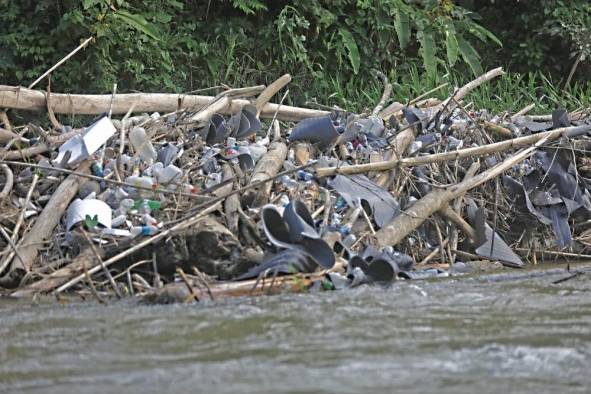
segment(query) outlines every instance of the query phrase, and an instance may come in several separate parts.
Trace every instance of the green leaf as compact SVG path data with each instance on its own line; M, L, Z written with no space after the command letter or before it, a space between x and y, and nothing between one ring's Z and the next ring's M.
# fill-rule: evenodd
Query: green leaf
M463 35L457 35L457 39L460 52L464 61L468 64L475 75L481 75L483 71L481 65L479 56L475 49L471 46L472 45L461 36Z
M445 28L446 42L446 46L447 58L450 66L453 67L457 61L459 52L458 51L458 45L455 28L452 23L447 23Z
M475 23L469 25L468 29L470 33L477 37L482 41L486 43L488 39L492 41L499 46L502 47L502 43L492 32L485 28Z
M421 53L425 69L429 78L435 78L437 71L437 64L436 49L434 39L431 33L424 31L420 31L418 35L421 47Z
M132 27L146 35L158 41L160 40L159 34L153 25L148 22L142 15L132 14L127 11L123 10L118 10L113 13L113 16L127 23L131 27Z
M410 41L410 33L411 33L409 16L397 9L395 17L395 22L394 26L397 33L399 44L401 49L404 50L407 46Z
M360 66L360 57L358 47L356 42L352 35L348 30L342 28L338 30L344 45L348 52L348 57L354 72L356 74L358 73Z
M86 228L90 230L95 228L97 226L98 222L98 215L94 215L94 217L91 217L91 216L87 214L85 217L85 219L84 223L86 227Z

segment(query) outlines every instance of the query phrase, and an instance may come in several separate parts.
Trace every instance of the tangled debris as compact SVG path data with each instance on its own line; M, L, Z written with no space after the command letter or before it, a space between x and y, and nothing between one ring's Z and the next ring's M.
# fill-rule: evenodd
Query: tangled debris
M336 108L330 112L268 104L269 99L291 81L287 74L268 87L229 89L214 97L182 97L173 111L132 116L135 107L170 110L170 96L143 104L141 95L128 95L69 97L65 104L63 95L47 94L44 102L54 129L47 131L35 123L15 128L3 111L0 118L0 205L0 284L8 294L19 297L70 292L97 297L141 294L157 302L316 289L343 289L366 283L383 283L469 272L484 261L497 262L509 267L523 267L525 260L535 264L541 253L570 259L587 258L591 240L590 162L586 155L590 143L591 119L586 110L571 112L559 109L549 116L527 116L528 107L516 114L490 114L463 101L469 92L504 72L495 68L454 92L447 100L421 99L404 104L388 102L391 88L384 75L384 97L371 113L355 114ZM0 100L6 108L39 110L39 91L1 86ZM55 112L100 113L88 127L75 130L58 122ZM125 113L119 120L110 114Z

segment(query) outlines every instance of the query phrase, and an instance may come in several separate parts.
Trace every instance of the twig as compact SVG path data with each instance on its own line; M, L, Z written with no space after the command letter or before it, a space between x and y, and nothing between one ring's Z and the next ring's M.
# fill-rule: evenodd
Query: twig
M388 80L387 76L379 70L374 70L377 77L381 79L384 85L384 89L380 100L372 111L372 115L377 116L381 112L385 105L385 104L389 99L391 95L392 91L392 84Z
M99 253L96 249L92 241L85 230L81 230L90 247L95 257L99 262L102 268L118 298L121 299L123 298L120 292L116 283L111 274L107 268L104 264L102 259ZM86 265L84 265L84 266L86 270Z
M93 39L93 37L90 37L81 44L49 69L30 85L28 88L31 89L35 86L44 78L68 60L73 56L79 51L87 46Z
M416 103L422 99L443 88L449 85L450 84L446 82L418 96L409 102L409 105L412 105Z
M89 273L85 263L83 266L84 270L84 276L86 279L88 283L91 290L91 292L95 298L99 303L104 304L106 305L106 301L99 295L95 286L89 274Z
M51 106L51 76L48 80L46 95L46 99L47 105L48 116L55 130L61 130L63 126L61 124L57 119L55 115Z
M5 183L3 188L1 192L0 193L0 201L1 203L4 198L6 198L11 191L13 187L14 181L14 176L12 171L8 165L4 164L0 164L0 168L4 172L5 176Z
M200 301L198 296L191 285L186 275L183 270L179 267L175 270L179 275L189 291L190 295L190 297L194 300L198 302Z
M441 243L441 247L437 247L432 250L422 261L417 264L419 266L427 264L428 262L434 258L437 254L441 252L442 248L443 247L444 247L448 244L449 240L449 238L445 238Z
M1 225L0 227L0 231L8 243L9 245L13 250L13 252L19 260L20 260L22 264L24 261L22 257L19 252L17 247L6 231ZM0 265L0 274L2 273L12 258L9 256L5 261L4 263Z

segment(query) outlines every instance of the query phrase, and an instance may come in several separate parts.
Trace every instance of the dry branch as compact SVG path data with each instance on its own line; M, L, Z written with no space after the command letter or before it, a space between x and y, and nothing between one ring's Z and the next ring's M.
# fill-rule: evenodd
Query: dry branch
M385 171L390 170L398 166L408 167L454 160L470 157L477 157L502 152L515 148L527 146L536 143L541 140L547 138L551 140L556 138L563 134L567 136L571 134L575 135L591 130L591 126L585 125L583 126L567 127L530 135L481 146L436 154L403 159L394 159L386 161L343 167L326 167L317 169L317 176L322 177L331 176L337 174L349 175L363 173L371 171Z

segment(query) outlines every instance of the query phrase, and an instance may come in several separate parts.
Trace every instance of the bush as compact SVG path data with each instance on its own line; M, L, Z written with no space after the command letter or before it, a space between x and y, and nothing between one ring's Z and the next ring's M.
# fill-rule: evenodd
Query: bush
M239 84L267 81L284 72L292 72L301 84L308 85L333 78L369 79L369 69L376 68L389 72L398 68L404 69L409 59L413 62L419 57L430 78L434 78L439 70L454 66L462 60L477 74L481 71L478 56L471 43L476 39L486 42L498 42L494 35L474 22L475 14L455 5L452 0L438 1L305 0L298 2L246 0L199 2L183 2L172 0L115 0L15 1L0 0L0 5L6 10L0 17L0 23L3 27L0 33L0 71L8 83L17 84L32 80L88 36L97 37L94 44L60 68L54 75L54 83L64 90L108 91L116 81L122 89L186 90L222 82Z
M116 81L120 91L188 91L224 83L235 86L267 83L286 72L293 74L290 98L299 102L315 97L330 98L342 106L379 95L380 85L369 71L377 68L402 85L409 79L432 87L446 74L460 75L464 80L482 71L480 53L486 68L506 63L518 70L544 67L566 75L572 63L568 52L576 52L585 31L581 29L589 15L587 0L508 1L491 6L491 0L465 0L462 7L452 0L304 0L296 2L281 0L225 0L199 1L161 0L0 0L0 73L3 77L2 83L27 85L89 36L95 37L94 43L59 68L53 75L54 89L62 91L109 92ZM558 38L572 42L572 49L557 44ZM576 8L580 18L569 22L570 12ZM553 51L562 54L559 63L552 57ZM499 35L506 45L502 48L495 34ZM539 40L541 34L549 39Z

